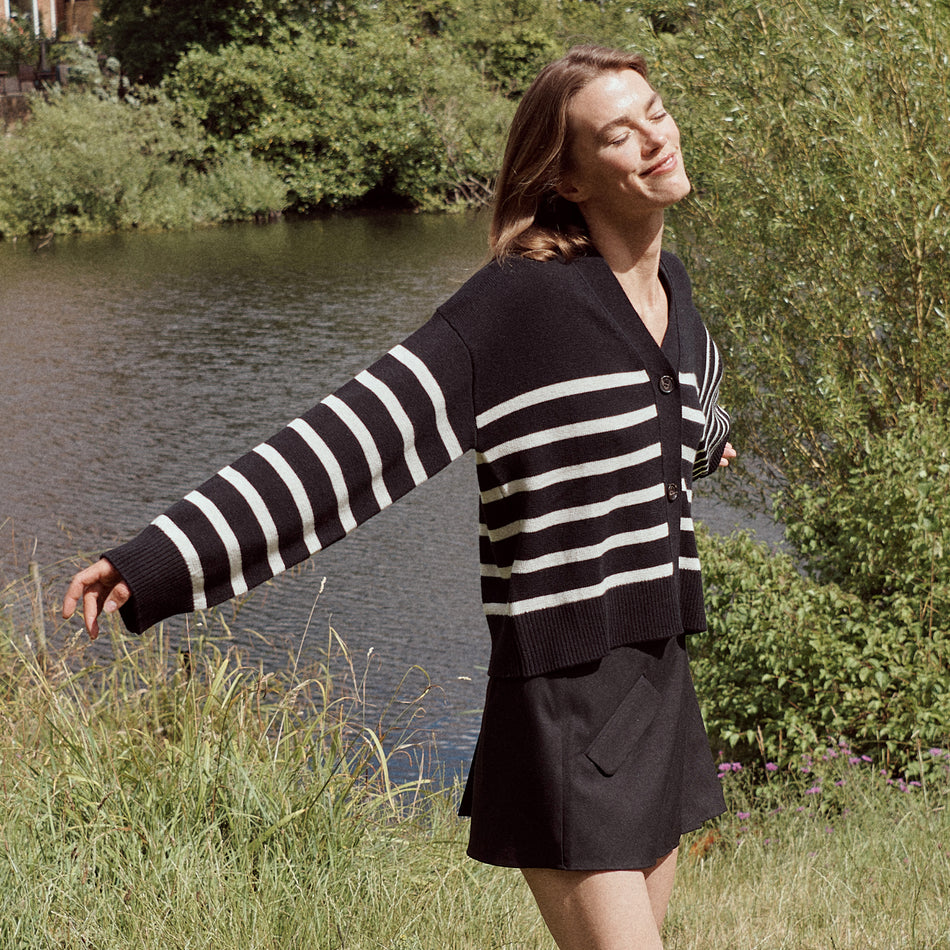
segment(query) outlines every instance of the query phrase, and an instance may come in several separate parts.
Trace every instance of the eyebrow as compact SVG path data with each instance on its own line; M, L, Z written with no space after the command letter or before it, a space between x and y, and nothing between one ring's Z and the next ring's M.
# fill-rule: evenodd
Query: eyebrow
M632 124L632 118L627 114L623 114L611 120L599 129L596 134L598 139L603 140L607 140L617 127ZM643 113L648 114L652 110L661 99L659 92L653 91L646 104Z

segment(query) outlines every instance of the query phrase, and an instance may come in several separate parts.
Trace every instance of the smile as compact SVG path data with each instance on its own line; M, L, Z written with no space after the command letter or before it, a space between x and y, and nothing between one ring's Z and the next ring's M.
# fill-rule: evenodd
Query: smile
M671 170L677 165L677 154L673 151L663 160L641 173L641 177L645 177L656 174L661 174Z

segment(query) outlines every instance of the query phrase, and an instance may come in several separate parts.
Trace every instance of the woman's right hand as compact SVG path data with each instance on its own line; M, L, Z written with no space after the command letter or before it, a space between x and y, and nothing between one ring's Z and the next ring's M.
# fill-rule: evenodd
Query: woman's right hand
M91 640L96 639L99 632L98 617L100 612L113 613L126 603L131 595L130 589L112 563L104 558L73 576L63 601L62 616L69 620L81 602L84 622Z

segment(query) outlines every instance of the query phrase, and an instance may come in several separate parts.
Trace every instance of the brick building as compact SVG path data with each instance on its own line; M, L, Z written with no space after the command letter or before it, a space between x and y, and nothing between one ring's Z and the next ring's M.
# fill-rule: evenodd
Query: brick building
M83 35L90 31L97 0L0 0L0 25L10 19L21 18L32 23L37 35L56 36Z

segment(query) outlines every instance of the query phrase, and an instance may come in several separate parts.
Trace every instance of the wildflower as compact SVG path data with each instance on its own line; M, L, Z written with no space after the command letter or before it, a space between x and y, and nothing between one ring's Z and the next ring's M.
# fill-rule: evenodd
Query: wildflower
M736 817L740 820L747 820L750 816L751 812L737 812Z
M937 748L931 748L928 753L933 757L942 757L944 754L944 750Z
M808 795L820 793L822 790L820 785L816 785L804 791Z
M765 769L769 772L774 772L778 770L778 765L773 762L767 762L765 765Z
M834 783L836 787L843 787L846 783L845 779L840 779L842 780L839 780Z

